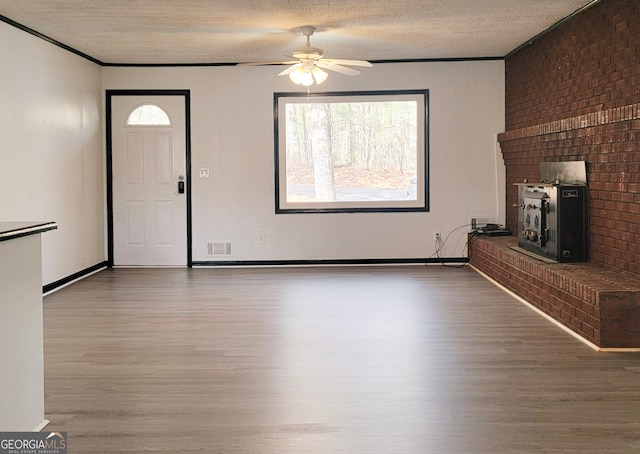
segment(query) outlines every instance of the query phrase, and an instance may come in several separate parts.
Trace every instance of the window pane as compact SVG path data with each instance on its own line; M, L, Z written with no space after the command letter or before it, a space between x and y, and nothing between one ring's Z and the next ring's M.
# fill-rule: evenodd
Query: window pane
M426 210L426 151L425 130L426 90L418 93L390 92L361 95L320 94L295 96L291 94L276 95L278 115L276 129L278 134L276 159L278 163L277 182L278 194L277 207L279 211L352 211L356 210L375 211L393 209L405 211Z
M132 111L127 120L127 126L168 126L171 124L168 116L165 111L156 105L146 104L139 107Z

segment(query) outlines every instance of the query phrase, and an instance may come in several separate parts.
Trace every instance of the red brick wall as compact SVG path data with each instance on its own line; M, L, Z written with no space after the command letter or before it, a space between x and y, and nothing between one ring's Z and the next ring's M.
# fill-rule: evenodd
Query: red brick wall
M511 207L517 200L517 191L513 184L528 181L539 181L539 163L545 161L585 160L587 164L590 199L590 262L640 275L640 0L603 0L536 41L506 59L506 132L499 136L506 166L507 184L507 225L515 234L517 227L517 209Z

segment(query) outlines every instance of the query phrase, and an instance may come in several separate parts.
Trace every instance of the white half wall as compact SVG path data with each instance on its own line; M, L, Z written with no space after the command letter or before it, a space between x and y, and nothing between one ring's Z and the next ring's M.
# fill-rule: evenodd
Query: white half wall
M461 61L376 64L355 78L331 73L320 91L429 89L430 119L429 125L430 211L423 213L275 214L273 111L273 92L300 91L285 77L277 77L282 67L161 67L141 68L103 67L103 89L191 89L193 260L208 262L218 259L207 255L206 244L210 241L233 241L234 254L222 260L241 261L259 261L426 258L435 255L433 232L440 231L444 237L453 232L442 254L453 257L465 256L467 225L470 217L488 217L503 223L504 209L504 172L497 152L496 135L504 130L504 61ZM210 179L198 179L199 168L210 169Z
M0 22L0 60L3 66L0 75L0 221L56 221L59 228L43 236L43 284L54 282L105 260L105 229L103 116L100 66L7 24Z

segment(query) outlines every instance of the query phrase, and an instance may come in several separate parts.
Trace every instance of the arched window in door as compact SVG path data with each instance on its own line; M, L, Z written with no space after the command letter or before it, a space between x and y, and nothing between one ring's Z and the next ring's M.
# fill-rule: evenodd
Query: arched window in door
M158 106L153 104L145 104L140 106L139 106L132 111L127 118L126 125L129 126L170 126L171 122L166 112Z

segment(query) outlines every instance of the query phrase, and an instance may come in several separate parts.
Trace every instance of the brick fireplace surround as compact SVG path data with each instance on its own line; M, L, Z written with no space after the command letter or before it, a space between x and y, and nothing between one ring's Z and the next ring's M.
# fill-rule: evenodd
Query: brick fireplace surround
M640 346L640 0L600 0L543 35L518 48L505 58L505 132L498 136L506 170L506 226L515 236L505 238L477 238L470 242L470 260L472 265L597 346L605 348ZM587 165L587 184L589 196L589 243L588 264L547 264L509 248L516 242L517 224L517 189L515 183L540 181L539 163L557 161L585 161Z

